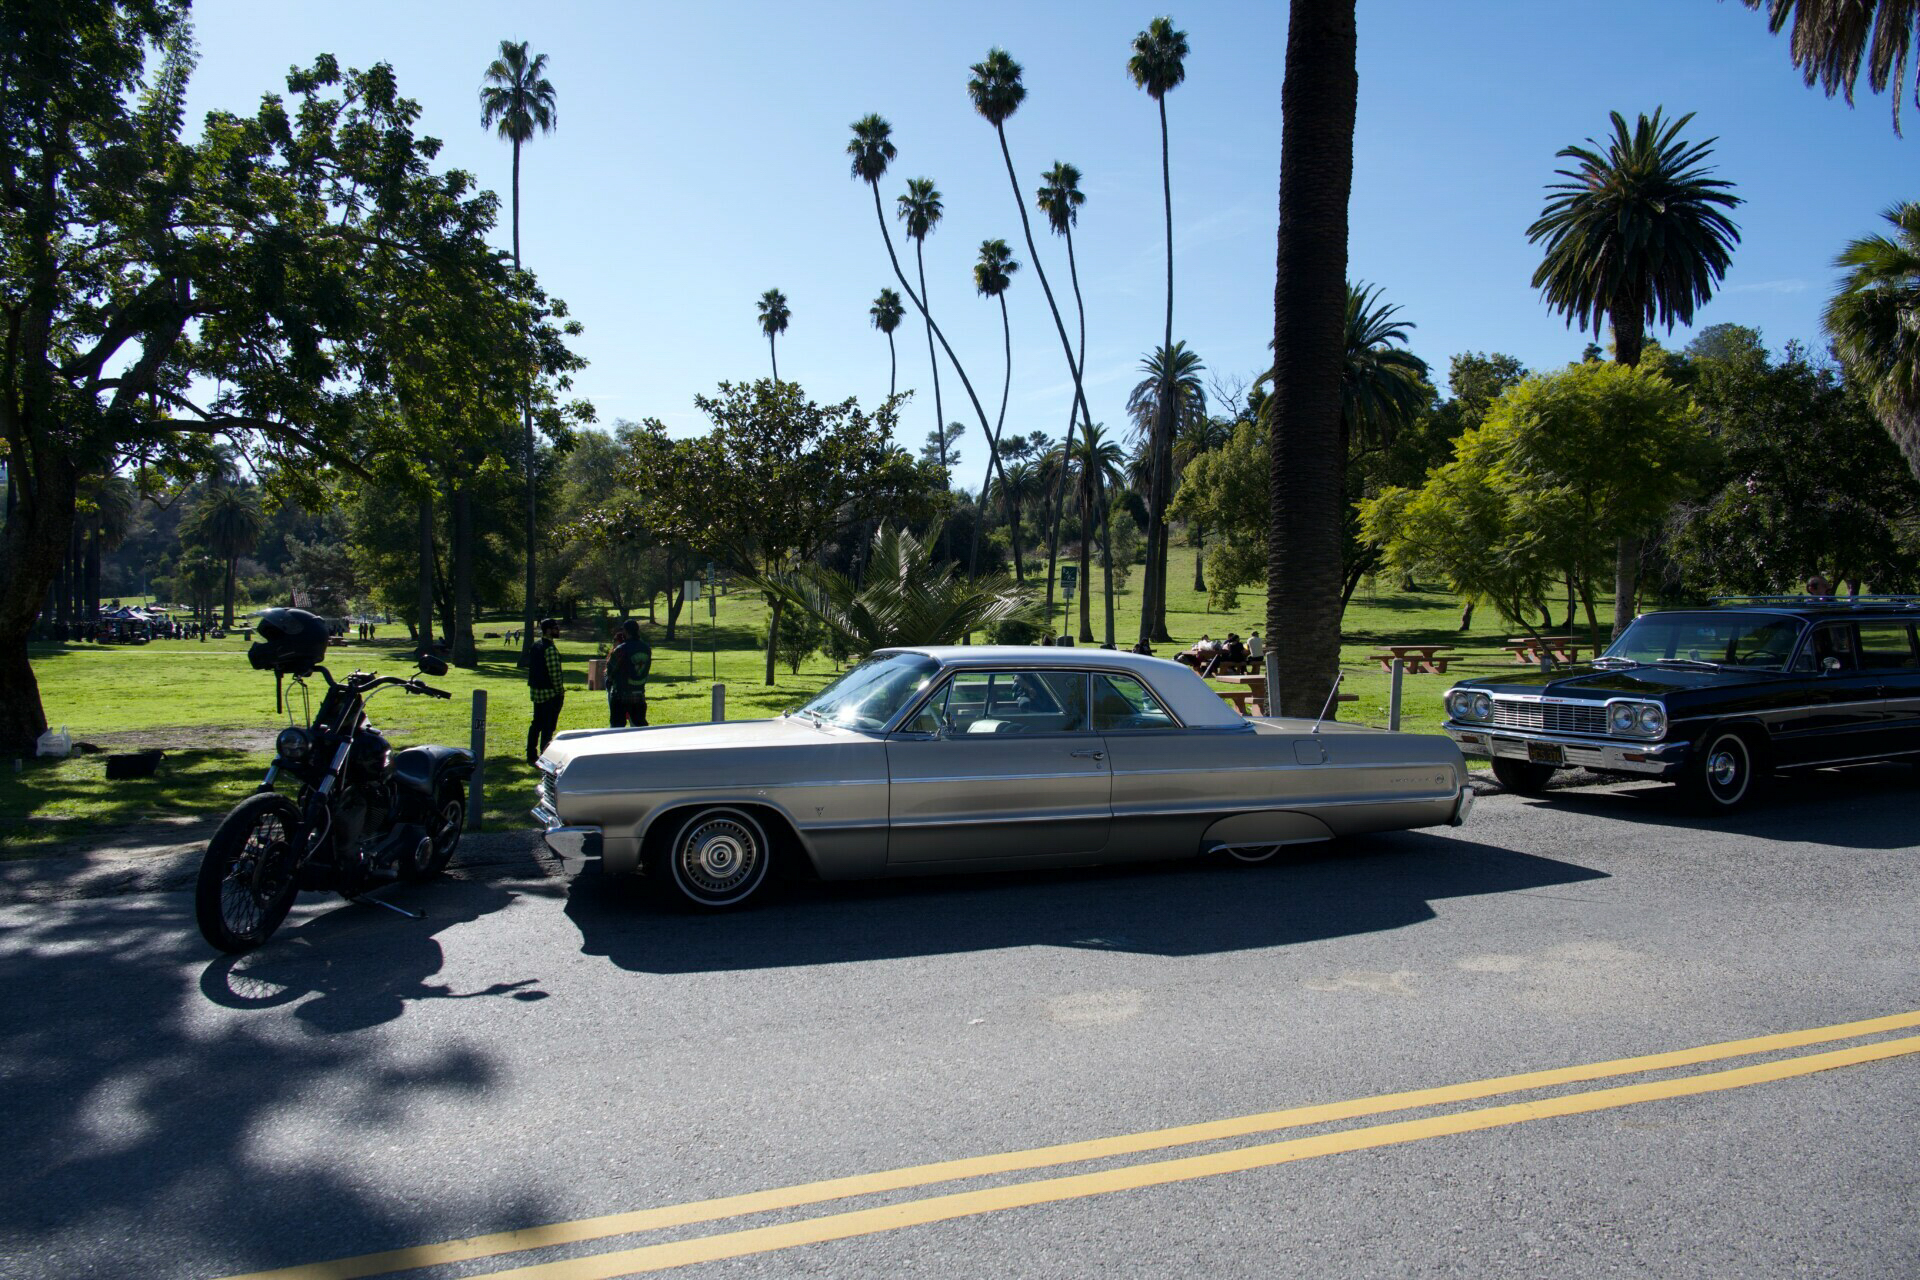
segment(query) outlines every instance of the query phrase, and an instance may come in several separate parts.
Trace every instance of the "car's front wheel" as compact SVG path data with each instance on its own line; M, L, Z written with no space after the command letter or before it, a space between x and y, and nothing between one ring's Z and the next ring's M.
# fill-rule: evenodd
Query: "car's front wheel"
M1706 813L1732 812L1750 799L1757 768L1754 750L1750 742L1739 732L1728 730L1714 732L1706 737L1703 749L1691 758L1682 786L1695 807Z
M665 880L681 903L699 910L724 910L742 907L759 894L767 881L773 850L763 825L747 811L730 807L713 807L695 811L681 822L665 852Z
M1556 770L1550 765L1495 756L1490 767L1496 779L1507 791L1525 795L1538 795L1544 791Z

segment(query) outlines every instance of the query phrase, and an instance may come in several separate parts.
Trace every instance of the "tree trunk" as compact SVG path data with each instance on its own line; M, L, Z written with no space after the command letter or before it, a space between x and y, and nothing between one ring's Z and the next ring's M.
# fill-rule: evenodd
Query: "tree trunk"
M1104 610L1104 648L1111 650L1116 648L1115 609L1113 577L1113 557L1111 535L1111 517L1113 504L1109 495L1105 494L1103 485L1101 519L1102 541Z
M417 608L419 644L422 653L433 652L435 632L435 597L433 587L435 565L433 504L430 493L422 493L418 501L417 548L419 580L417 586Z
M1207 589L1203 574L1204 538L1204 526L1196 523L1194 527L1195 558L1194 567L1193 590L1197 593L1205 593Z
M770 360L772 367L773 380L776 385L779 383L777 368L777 351L775 348L775 337L769 333Z
M1628 291L1617 298L1609 311L1609 318L1614 330L1616 364L1637 368L1644 346L1644 302L1636 292ZM1641 538L1626 536L1616 542L1615 601L1612 635L1616 640L1634 616L1641 543ZM1637 442L1623 441L1623 445L1631 447Z
M1092 583L1091 574L1091 551L1094 533L1091 505L1083 491L1081 506L1081 517L1078 591L1079 595L1079 621L1077 637L1081 643L1092 643L1095 638L1091 624L1090 600Z
M772 687L775 683L776 645L778 629L782 614L783 602L779 596L768 596L769 607L768 626L765 659L765 684Z
M15 452L10 460L9 479L13 483L8 519L1 540L8 572L0 574L0 753L28 757L47 724L27 645L37 620L48 600L74 518L78 474L66 457L27 450L23 437L14 442Z
M1273 701L1279 714L1317 714L1338 669L1344 478L1340 393L1348 256L1348 203L1351 191L1357 86L1355 0L1291 0L1282 99L1282 150L1276 283L1267 649L1274 657Z
M1175 426L1170 383L1163 391L1154 464L1150 519L1160 527L1157 542L1150 537L1149 574L1153 580L1151 619L1151 638L1158 643L1171 640L1166 625L1167 573L1170 540L1166 514L1171 501L1171 474L1172 444ZM1163 351L1170 358L1173 343L1172 334L1174 284L1168 124L1164 93L1157 98L1162 140L1163 203L1166 244L1166 300Z
M1016 570L1016 582L1024 585L1024 566L1022 556L1021 529L1021 511L1018 502L1010 506L1010 533Z
M920 286L920 298L923 311L923 322L927 330L927 339L936 406L936 424L940 466L944 476L947 470L946 453L946 425L941 394L937 358L932 323L930 319L930 304L925 284L923 239L916 239L916 257Z
M522 637L518 665L526 666L537 631L536 516L536 455L531 407L531 372L523 394L523 429L525 454L525 564ZM516 272L522 265L520 241L520 187L521 143L515 140L513 147L512 199L513 203L513 253Z
M889 343L890 368L889 391L889 400L893 399L897 392L897 357L893 335L890 330L886 335Z
M473 527L470 485L460 485L453 489L453 523L452 574L454 581L454 622L451 660L456 667L471 668L478 666L474 630L473 565Z
M1475 602L1469 598L1464 605L1458 630L1463 633L1469 630L1471 625L1474 611Z
M226 561L223 628L230 631L234 625L235 583L238 553L229 554Z

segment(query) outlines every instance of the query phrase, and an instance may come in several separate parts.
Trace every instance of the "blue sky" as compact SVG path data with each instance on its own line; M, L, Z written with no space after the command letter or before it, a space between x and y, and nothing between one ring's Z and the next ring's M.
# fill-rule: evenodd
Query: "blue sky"
M946 218L926 244L930 304L992 414L1004 377L998 309L974 294L969 271L983 238L1007 238L1022 266L1009 297L1014 351L1007 431L1062 431L1071 389L991 128L970 109L967 67L998 44L1024 64L1028 98L1007 129L1028 205L1038 174L1058 158L1079 166L1088 198L1074 240L1087 311L1089 399L1095 419L1123 431L1125 396L1163 329L1164 267L1157 115L1124 72L1131 40L1157 10L1102 4L480 3L200 0L194 11L201 54L190 110L248 109L295 64L326 50L353 67L388 60L451 164L475 173L506 200L511 149L479 129L476 87L501 38L525 39L550 56L560 127L529 145L523 158L523 250L528 264L586 326L578 386L603 419L658 417L678 434L704 428L692 396L769 370L754 304L765 288L781 287L794 311L779 366L818 400L878 401L888 386L887 344L867 320L877 289L893 283L866 186L847 176L848 123L869 111L889 118L901 154L881 189L889 213L908 176L933 176L945 196ZM1529 283L1539 252L1525 240L1563 147L1607 132L1609 111L1697 113L1685 136L1717 139L1712 163L1746 201L1734 214L1744 236L1722 288L1695 322L1756 325L1776 349L1790 338L1820 343L1819 314L1836 277L1831 260L1848 239L1879 229L1882 209L1912 197L1917 140L1895 137L1885 97L1864 96L1855 109L1806 88L1762 18L1734 0L1359 0L1360 80L1349 275L1384 287L1438 377L1458 351L1499 349L1541 369L1575 358L1587 340L1546 309ZM1218 375L1252 377L1271 337L1286 5L1217 3L1170 10L1191 43L1186 83L1169 95L1175 247L1175 329ZM898 436L916 449L935 421L924 329L907 323L896 334L901 389L914 388ZM957 480L976 485L986 453L956 380L942 368L945 418L970 424ZM1040 257L1062 305L1069 306L1064 246L1035 224Z

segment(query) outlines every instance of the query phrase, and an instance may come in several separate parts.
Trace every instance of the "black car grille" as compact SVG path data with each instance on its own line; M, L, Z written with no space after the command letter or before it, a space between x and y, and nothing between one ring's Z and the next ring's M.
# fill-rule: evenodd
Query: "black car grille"
M1605 706L1600 704L1553 704L1513 701L1496 698L1493 704L1492 724L1501 727L1564 733L1603 735L1607 733L1607 714Z

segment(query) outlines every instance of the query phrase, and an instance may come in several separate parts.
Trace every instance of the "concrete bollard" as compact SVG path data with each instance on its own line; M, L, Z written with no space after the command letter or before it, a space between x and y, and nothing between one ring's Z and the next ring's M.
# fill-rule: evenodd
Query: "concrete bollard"
M478 831L482 825L484 777L486 750L486 726L487 690L475 688L472 697L470 748L473 756L474 768L469 784L467 830Z
M726 688L724 684L717 683L712 686L711 720L716 723L724 722L726 717Z
M1396 658L1391 661L1390 672L1390 698L1388 727L1390 731L1398 731L1401 727L1404 663L1401 659Z

